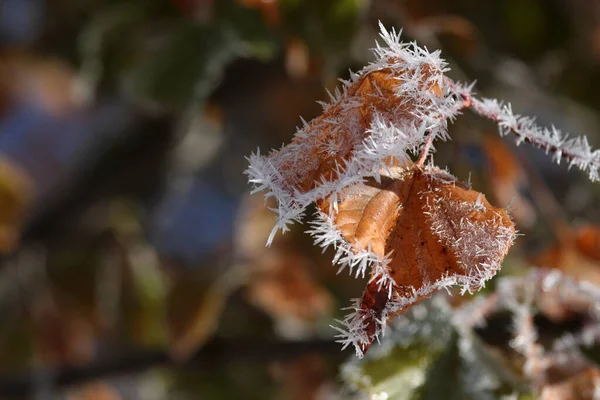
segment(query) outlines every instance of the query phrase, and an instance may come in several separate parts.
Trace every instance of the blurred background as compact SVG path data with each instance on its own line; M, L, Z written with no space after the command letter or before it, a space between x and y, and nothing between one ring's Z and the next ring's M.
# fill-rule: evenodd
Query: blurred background
M370 61L380 19L388 27L403 28L403 38L443 52L452 69L449 76L465 82L477 81L476 92L512 102L515 112L536 116L539 123L586 135L592 144L600 145L600 2L585 0L156 0L0 0L0 399L136 400L169 399L326 399L362 398L339 374L352 351L341 352L330 326L353 297L359 297L365 282L337 274L329 253L322 255L300 225L267 248L263 247L274 220L261 195L250 196L244 172L250 152L278 147L289 141L302 117L309 121L320 113L319 100L327 100L326 91ZM437 145L436 162L487 195L495 206L510 206L518 229L524 234L509 255L502 274L519 274L531 264L562 269L566 274L600 283L600 186L590 183L583 174L555 164L543 152L499 138L493 125L467 113L450 128L453 141Z

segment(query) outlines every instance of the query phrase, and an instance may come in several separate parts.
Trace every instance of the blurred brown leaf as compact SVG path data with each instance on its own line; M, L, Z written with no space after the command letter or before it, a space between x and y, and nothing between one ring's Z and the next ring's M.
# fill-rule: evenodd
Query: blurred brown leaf
M55 58L33 54L23 50L5 50L0 53L0 90L4 91L0 95L9 103L18 99L38 104L47 111L53 114L61 114L69 112L80 104L80 100L77 95L77 77L74 69L63 61Z
M250 302L273 317L276 323L279 333L287 337L301 337L314 330L314 326L318 319L330 314L332 310L332 298L329 292L310 274L311 266L310 261L298 251L294 249L274 248L263 255L255 264L250 275L246 292Z
M0 253L4 253L9 252L15 249L18 243L21 226L26 216L26 212L32 201L34 185L32 180L27 172L11 160L5 157L0 156Z
M596 226L592 225L588 225L579 228L576 233L575 244L580 253L584 255L590 259L595 261L600 262L600 228Z
M305 42L298 38L290 38L286 46L285 64L288 75L294 78L301 78L307 76L309 68L310 58L309 50Z
M446 47L450 48L446 50L464 57L467 57L478 51L481 45L477 27L470 21L459 15L450 15L440 15L423 18L418 20L408 29L416 35L421 35L419 31L428 31L434 33L439 36L444 36L447 40Z
M561 270L566 274L580 281L589 281L600 286L600 231L598 227L591 225L587 225L582 227L573 229L565 229L562 234L559 241L531 258L531 262L535 265L542 267L553 268Z
M250 8L254 8L260 10L264 20L267 25L272 27L279 26L281 22L281 16L279 8L278 0L238 0L238 3L246 7Z
M52 300L44 296L35 299L32 309L31 320L35 356L46 365L83 365L91 361L95 351L96 332L89 320L79 313L66 307L60 307Z
M214 4L215 0L171 0L175 5L178 8L183 12L193 15L197 20L204 22L210 21L211 17L213 16L214 10Z
M508 204L512 202L511 211L511 215L521 227L532 227L536 220L536 211L532 203L522 193L522 189L529 187L527 176L520 161L507 145L496 135L485 135L482 145L488 161L488 179L493 193L499 204Z
M275 215L269 208L276 204L271 197L265 204L264 197L256 194L245 199L237 226L236 239L236 249L247 265L247 278L246 295L251 303L267 313L274 319L278 332L285 336L299 337L313 332L315 324L319 319L330 314L332 310L333 300L331 294L310 272L314 269L311 261L303 252L293 233L277 236L270 247L264 247L274 224Z
M277 204L274 198L270 198L265 201L264 196L260 195L249 195L244 197L240 208L240 212L235 224L234 243L234 249L241 259L250 261L257 259L259 256L270 249L266 247L267 240L276 221L276 214L269 208L275 208ZM290 236L284 237L280 237L276 239L280 242L283 240L288 240Z
M272 372L276 379L280 381L282 386L276 398L290 400L302 400L317 399L327 381L327 367L322 356L315 354L307 354L284 363L280 363L273 365Z
M594 367L589 367L583 371L562 381L546 385L541 389L539 400L592 400L597 398L598 387L600 389L600 370Z
M70 391L66 398L69 400L121 400L122 398L118 391L108 384L103 382L91 382Z
M530 258L530 263L540 267L557 269L577 280L590 282L596 285L600 285L600 231L598 227L591 225L587 225L574 229L568 228L563 230L558 242L552 245ZM575 313L585 314L590 305L588 301L573 295L567 299L557 298L553 294L541 293L540 303L544 313L550 318L555 321L565 320Z

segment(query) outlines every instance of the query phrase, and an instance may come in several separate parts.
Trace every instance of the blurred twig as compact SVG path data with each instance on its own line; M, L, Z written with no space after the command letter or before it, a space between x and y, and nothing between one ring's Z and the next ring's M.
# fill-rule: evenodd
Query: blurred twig
M331 340L289 341L279 341L252 339L217 339L210 340L190 361L180 364L169 358L169 351L165 349L151 350L129 350L122 352L119 358L98 361L89 365L81 367L68 367L52 368L48 367L15 373L0 374L0 397L10 396L19 397L27 396L35 391L39 376L53 377L52 384L56 387L72 385L105 377L130 373L139 373L153 367L165 366L187 370L202 370L215 368L216 365L229 363L233 361L245 361L262 362L287 359L314 351L320 354L347 355L340 351L339 344Z

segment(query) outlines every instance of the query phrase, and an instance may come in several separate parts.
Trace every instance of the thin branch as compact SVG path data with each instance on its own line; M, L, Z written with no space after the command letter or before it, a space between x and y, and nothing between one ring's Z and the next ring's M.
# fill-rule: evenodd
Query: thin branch
M435 135L436 134L430 133L427 138L425 144L424 144L420 155L418 161L417 159L416 165L421 166L423 165L426 160L426 159L429 154Z
M121 352L118 358L97 361L89 365L78 367L65 366L56 368L47 367L23 372L0 374L0 397L23 397L34 393L40 376L51 379L52 388L56 388L83 383L87 381L105 378L116 375L140 373L152 367L166 366L181 370L203 370L221 365L227 365L233 361L260 362L289 359L293 357L311 352L322 354L341 355L348 356L341 352L338 344L330 340L297 341L293 342L245 339L214 339L209 342L191 359L183 364L177 363L169 358L168 350L164 349L152 350L132 350Z
M456 105L456 109L468 108L480 115L493 121L497 124L502 135L512 134L517 137L517 143L526 142L553 154L556 161L566 160L570 166L576 166L588 174L591 181L600 181L600 150L592 150L585 136L571 138L567 135L554 127L550 129L540 127L535 123L535 119L518 115L513 113L510 104L504 104L492 99L477 99L471 92L471 88L462 86L445 76L444 82L450 91L462 99L462 103Z

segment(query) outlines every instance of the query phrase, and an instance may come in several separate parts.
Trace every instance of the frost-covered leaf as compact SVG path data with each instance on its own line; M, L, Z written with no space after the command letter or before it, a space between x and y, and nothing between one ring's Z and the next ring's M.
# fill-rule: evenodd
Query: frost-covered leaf
M337 213L329 220L326 213L331 207L331 198L318 203L323 220L313 232L317 242L325 244L334 239L338 250L334 261L364 277L368 263L371 267L370 280L361 300L343 323L340 336L343 343L354 345L358 355L362 355L382 332L388 319L404 312L410 307L443 288L460 284L463 293L477 291L495 274L514 239L515 228L506 211L492 206L481 193L471 190L447 173L434 167L423 168L416 165L412 167L393 167L381 174L380 184L373 179L349 188L342 193L343 200L337 205ZM336 227L336 231L326 231L329 225Z
M405 159L407 151L417 150L428 137L447 138L446 128L448 120L456 115L454 98L445 95L442 83L446 64L439 56L439 52L431 53L414 45L400 43L398 34L382 30L382 37L389 47L375 49L377 60L351 76L349 81L344 81L342 89L331 95L331 103L323 103L323 114L299 128L292 142L279 150L271 152L267 158L257 153L249 156L250 166L246 172L256 191L266 190L268 197L274 197L277 201L278 220L274 230L287 230L288 223L301 218L308 205L317 200L339 192L344 188L359 182L365 177L373 176L378 177L382 166L386 166L395 159Z

